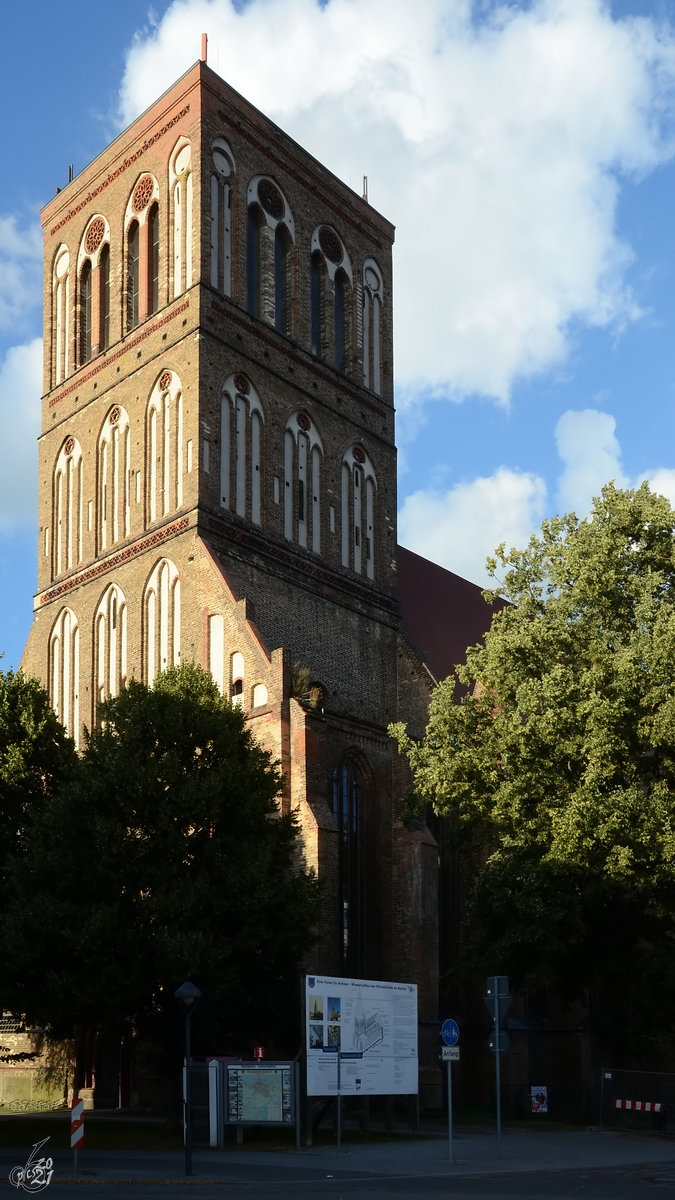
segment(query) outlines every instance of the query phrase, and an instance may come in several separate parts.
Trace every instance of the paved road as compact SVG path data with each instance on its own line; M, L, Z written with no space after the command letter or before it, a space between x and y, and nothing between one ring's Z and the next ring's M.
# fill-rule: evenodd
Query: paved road
M675 1200L675 1145L653 1138L626 1137L608 1133L514 1133L505 1135L502 1160L496 1161L494 1139L485 1134L465 1135L456 1141L457 1165L449 1165L445 1143L437 1139L413 1139L348 1148L339 1156L324 1149L303 1152L269 1153L235 1149L224 1152L197 1152L194 1159L195 1177L185 1180L180 1153L125 1152L83 1152L77 1178L72 1178L72 1157L61 1151L54 1154L55 1175L45 1198L76 1197L80 1200L160 1200L179 1195L193 1200L268 1197L296 1197L300 1200L341 1200L424 1200L442 1196L455 1200L608 1200ZM24 1151L1 1151L0 1156L0 1196L20 1195L6 1181L10 1168L25 1159Z

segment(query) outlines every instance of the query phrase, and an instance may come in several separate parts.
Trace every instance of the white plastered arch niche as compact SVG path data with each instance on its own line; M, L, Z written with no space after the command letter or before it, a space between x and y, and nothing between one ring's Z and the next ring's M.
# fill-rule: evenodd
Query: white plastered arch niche
M191 142L183 135L177 141L170 157L169 176L169 188L171 200L172 252L172 294L175 298L192 285L192 241L193 207L192 154Z
M276 328L287 337L291 334L295 323L295 277L293 248L296 242L295 222L289 202L282 189L273 177L266 175L255 175L247 186L247 308L250 313Z
M231 233L231 210L232 182L235 171L235 160L229 144L223 137L217 137L212 141L209 167L211 183L210 188L211 217L210 222L210 281L212 286L226 296L231 296L231 260L232 256Z
M145 517L147 526L183 506L184 418L182 387L180 379L176 372L168 368L162 370L156 380L149 399L146 418L146 450L145 454L146 486L146 500Z
M52 286L52 342L53 350L52 381L54 386L58 385L68 376L70 369L70 341L71 337L70 322L71 301L70 256L69 248L65 243L61 243L56 252L53 265Z
M378 265L373 258L365 258L363 266L363 380L365 386L371 389L379 395L381 391L381 351L382 325L381 318L384 299L382 274Z
M135 220L141 225L146 223L152 204L159 203L160 194L158 181L151 172L141 172L135 181L128 198L124 219L124 228L125 236L131 222Z
M350 259L344 243L333 226L328 226L324 224L316 227L312 234L310 242L310 254L317 252L321 254L324 261L329 279L334 282L337 271L341 269L345 272L351 285L353 286L353 272Z
M121 588L115 584L110 584L103 594L96 610L94 622L94 654L96 689L95 697L97 705L110 697L115 697L126 683L127 671L127 608L126 599Z
M83 481L83 458L81 445L76 438L67 435L62 444L54 466L52 488L52 578L77 565L82 559ZM45 530L44 556L49 558L49 530Z
M232 373L224 382L221 394L220 443L220 507L235 511L239 517L250 519L253 524L261 526L261 463L264 414L259 395L248 377L241 373Z
M90 261L93 269L98 267L102 251L110 242L110 228L107 218L100 213L96 213L91 217L86 226L79 245L77 263L78 277L86 260Z
M109 410L100 431L98 446L97 537L99 553L130 535L131 510L131 439L129 415L122 406L115 404Z
M181 584L178 569L171 560L163 559L156 564L147 582L143 599L145 666L145 677L149 687L153 684L157 674L172 665L179 666L181 659Z
M273 177L265 175L256 175L249 182L247 192L247 208L254 204L259 206L268 228L274 233L278 225L285 225L294 244L296 240L294 219L290 205L282 189ZM275 193L280 197L283 204L283 210L279 207ZM265 189L265 184L272 185L269 189Z
M79 743L79 624L75 614L70 608L65 608L60 611L52 628L49 643L49 691L51 704L57 716L75 742L77 748Z
M321 474L323 458L323 443L316 427L310 416L304 410L292 414L287 420L284 437L284 533L286 538L306 548L311 540L311 549L318 555L321 551Z
M77 286L77 306L76 353L78 365L82 365L109 346L110 290L110 228L107 218L100 213L95 213L88 221L79 244L76 270Z
M375 548L374 543L374 518L376 487L375 470L367 453L361 445L355 444L344 453L342 463L342 494L341 498L342 520L342 565L353 569L358 574L366 574L367 578L374 579Z

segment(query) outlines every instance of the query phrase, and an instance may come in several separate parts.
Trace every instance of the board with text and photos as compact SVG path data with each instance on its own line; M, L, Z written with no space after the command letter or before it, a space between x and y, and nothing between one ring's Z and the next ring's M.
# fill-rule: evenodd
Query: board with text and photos
M410 1095L418 1092L417 986L412 984L352 979L307 974L305 983L307 1094L318 1096L343 1095Z

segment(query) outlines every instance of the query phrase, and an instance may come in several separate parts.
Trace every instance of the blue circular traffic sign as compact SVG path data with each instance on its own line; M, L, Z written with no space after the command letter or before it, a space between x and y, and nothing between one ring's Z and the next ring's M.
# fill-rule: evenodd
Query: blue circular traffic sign
M441 1030L441 1035L444 1042L447 1046L455 1046L459 1039L459 1028L456 1022L452 1019L446 1019L443 1023Z

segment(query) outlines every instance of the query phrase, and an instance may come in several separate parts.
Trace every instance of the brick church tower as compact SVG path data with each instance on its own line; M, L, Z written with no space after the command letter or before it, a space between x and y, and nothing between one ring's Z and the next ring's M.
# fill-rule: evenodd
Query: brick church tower
M400 718L422 731L432 678L401 627L396 572L396 458L393 405L391 224L199 62L45 207L45 388L39 462L39 575L35 617L22 665L47 685L53 705L77 742L96 719L97 704L133 676L150 682L170 664L193 660L208 668L224 693L243 708L254 733L281 763L287 784L283 804L299 813L306 856L325 884L319 943L311 966L318 971L419 983L422 1021L437 1017L437 846L426 829L406 830L399 815L407 777L386 731L389 722Z

